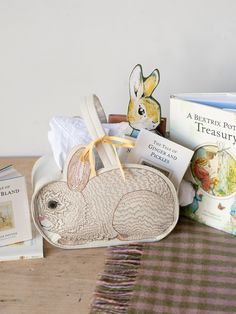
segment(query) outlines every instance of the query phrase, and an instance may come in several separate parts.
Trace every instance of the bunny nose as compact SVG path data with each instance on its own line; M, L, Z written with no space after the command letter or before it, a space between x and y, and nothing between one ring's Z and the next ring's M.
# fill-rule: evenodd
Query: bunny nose
M38 218L40 222L44 220L46 218L44 216L40 216L39 214Z

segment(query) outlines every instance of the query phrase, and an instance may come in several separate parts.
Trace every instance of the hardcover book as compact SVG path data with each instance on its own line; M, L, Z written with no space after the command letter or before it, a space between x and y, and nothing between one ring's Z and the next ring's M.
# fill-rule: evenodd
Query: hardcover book
M11 166L4 167L0 171L0 246L3 246L32 239L31 223L25 179L24 177Z
M43 239L42 237L36 229L32 223L32 239L23 242L19 242L14 244L9 245L0 247L0 261L18 260L23 259L28 259L43 258Z
M174 141L189 148L194 150L194 154L187 172L186 171L185 180L181 186L181 210L183 214L200 222L235 235L236 235L236 111L236 94L183 94L172 96L170 100L170 138Z

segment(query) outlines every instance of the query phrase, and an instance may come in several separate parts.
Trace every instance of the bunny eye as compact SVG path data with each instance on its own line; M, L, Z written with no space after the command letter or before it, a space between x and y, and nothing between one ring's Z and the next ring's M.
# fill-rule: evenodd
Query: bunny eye
M140 106L139 105L138 114L140 115L144 115L145 113L145 109Z
M48 202L48 208L53 209L55 209L57 207L58 203L57 201L51 200Z

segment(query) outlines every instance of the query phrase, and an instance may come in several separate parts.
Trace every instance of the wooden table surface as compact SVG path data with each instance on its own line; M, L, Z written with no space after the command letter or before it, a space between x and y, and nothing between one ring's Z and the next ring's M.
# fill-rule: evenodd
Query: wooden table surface
M45 258L41 259L0 262L0 314L8 314L43 313L84 314L89 313L89 308L98 275L103 269L105 253L106 249L102 248L75 250L64 250L54 247L44 240L44 254ZM15 168L25 176L27 181L29 200L30 203L32 192L30 179L31 175L31 170L36 158L30 157L5 158L0 157L0 167L9 164L13 164Z

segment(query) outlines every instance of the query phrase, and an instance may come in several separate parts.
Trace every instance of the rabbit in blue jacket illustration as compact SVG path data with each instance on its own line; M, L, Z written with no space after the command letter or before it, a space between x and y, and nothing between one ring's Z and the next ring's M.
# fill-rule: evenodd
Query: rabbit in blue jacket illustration
M137 64L133 70L130 76L129 86L130 94L130 100L128 108L128 113L127 115L129 124L133 130L130 136L137 137L139 130L143 128L149 130L153 130L157 128L160 123L161 119L161 107L159 103L152 97L152 93L159 83L160 77L159 71L156 69L146 78L143 77L143 73L142 68L140 64Z

